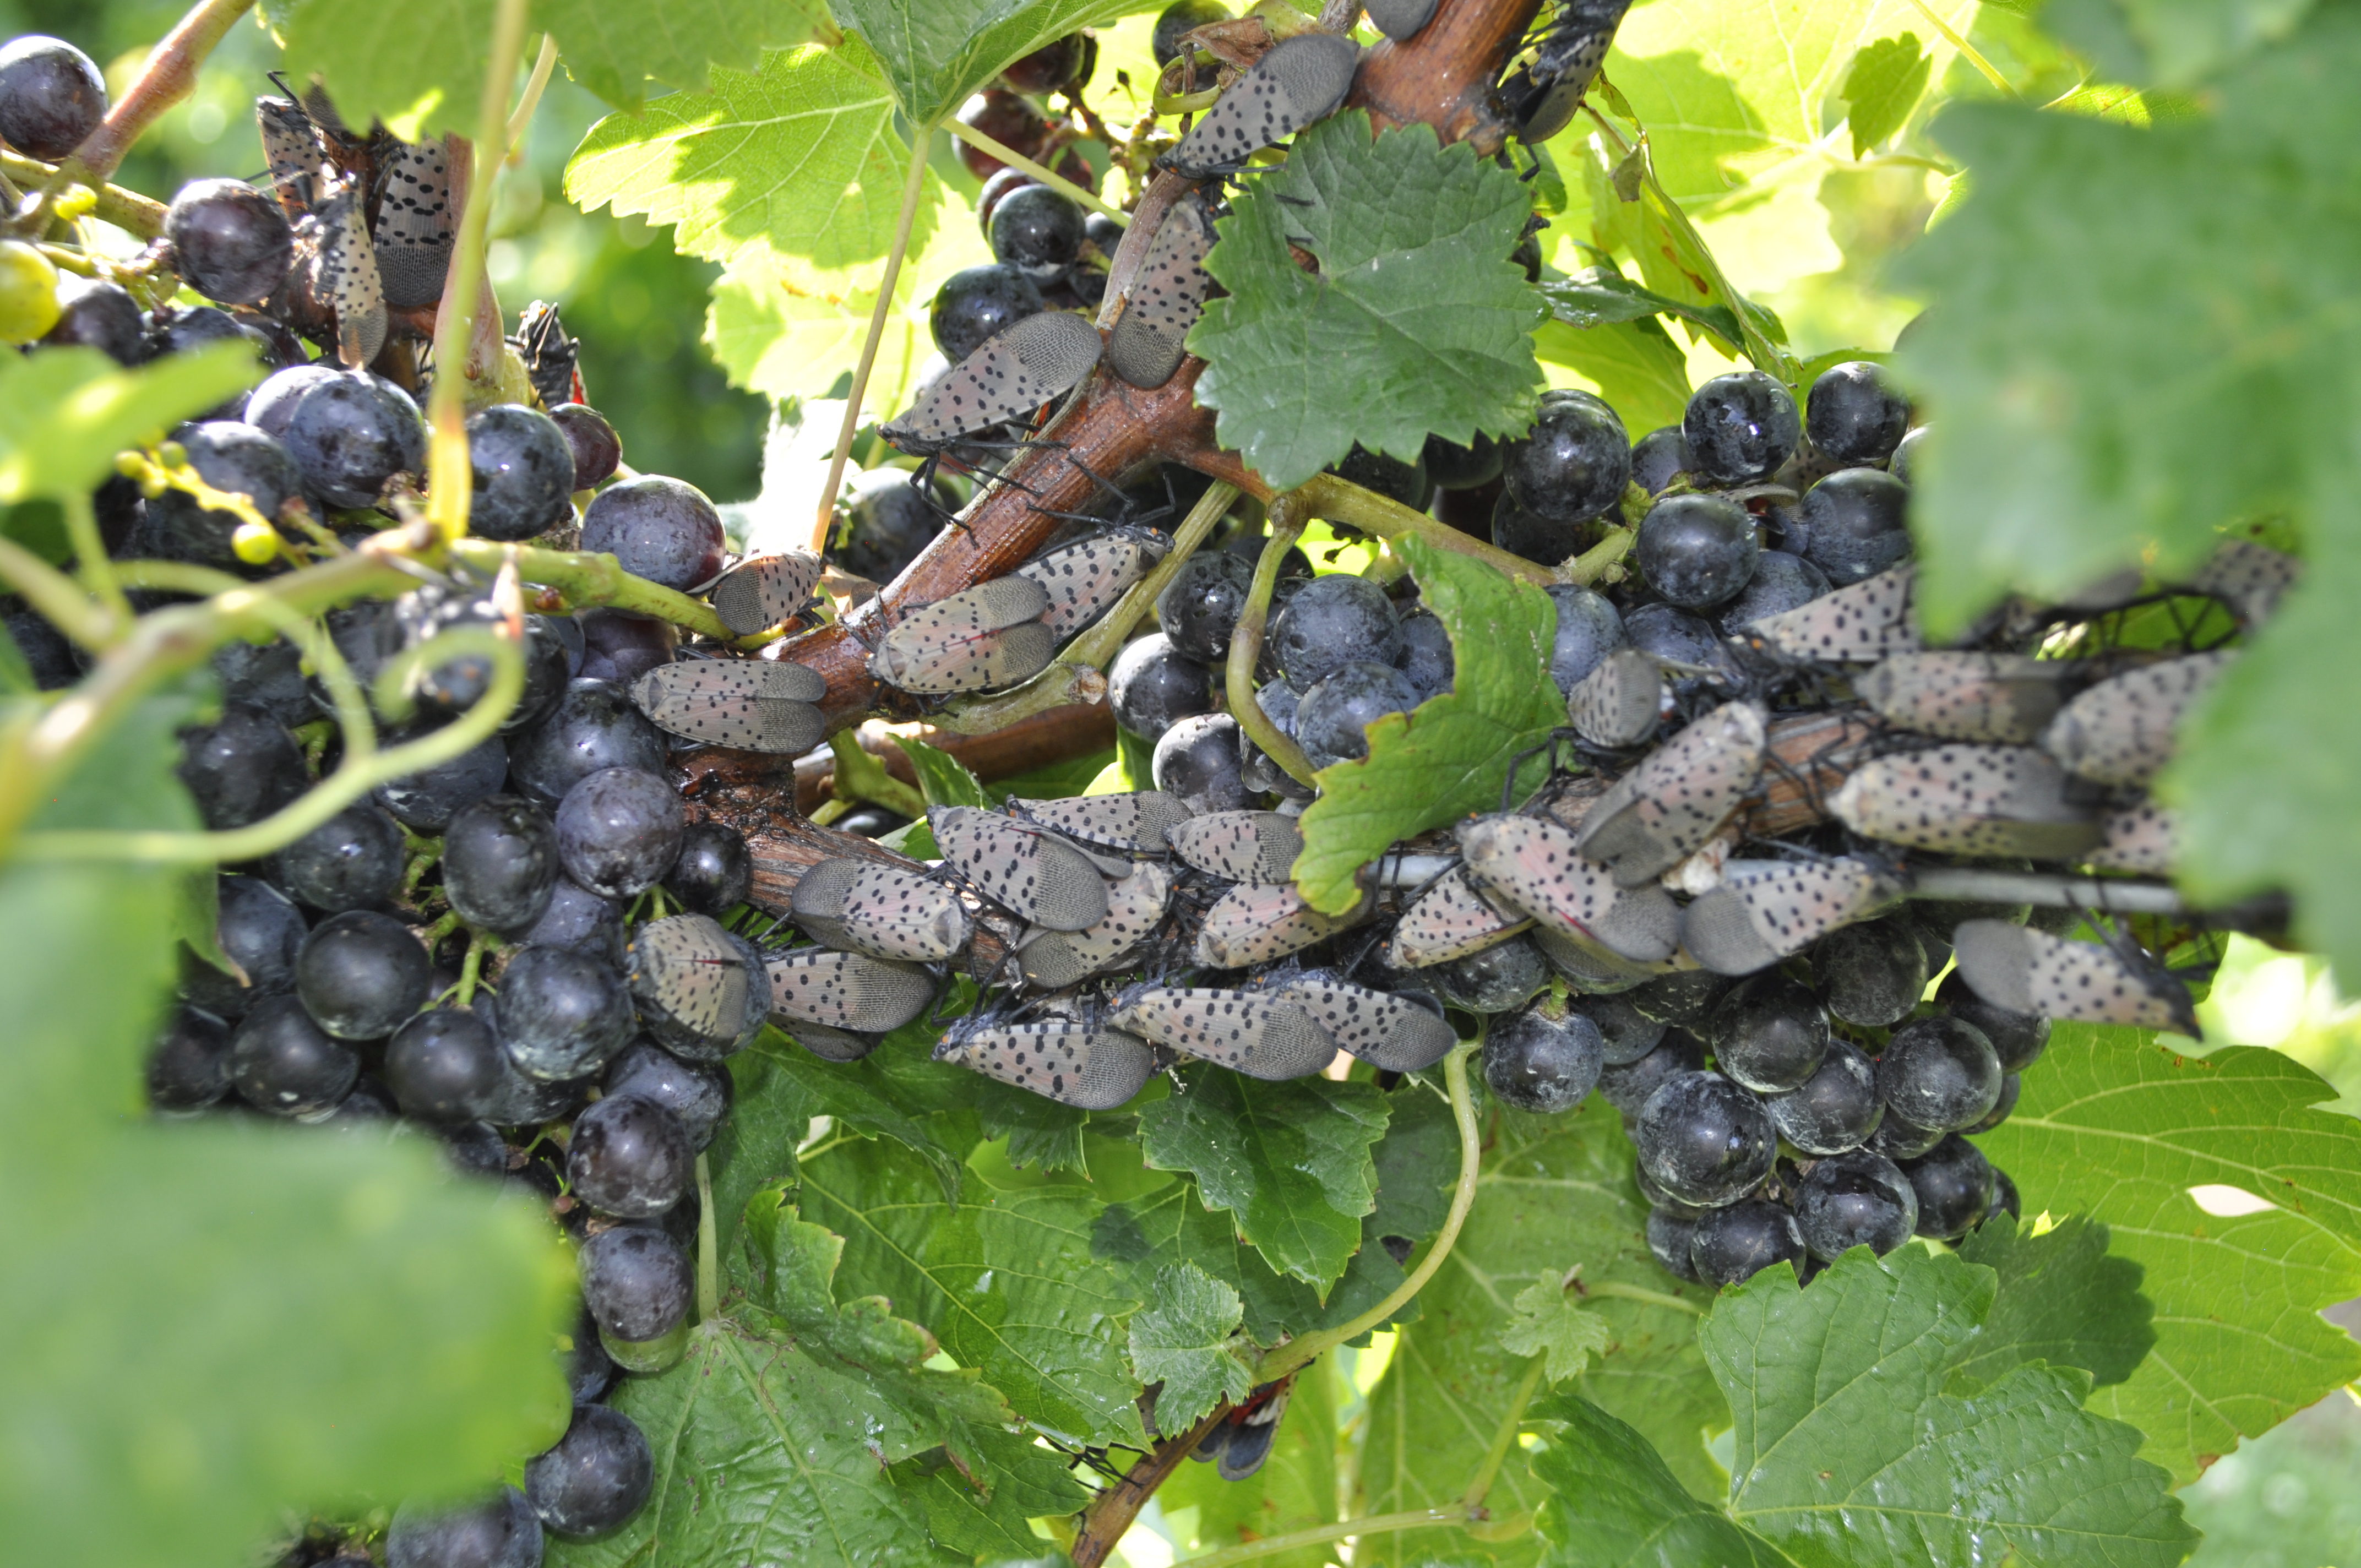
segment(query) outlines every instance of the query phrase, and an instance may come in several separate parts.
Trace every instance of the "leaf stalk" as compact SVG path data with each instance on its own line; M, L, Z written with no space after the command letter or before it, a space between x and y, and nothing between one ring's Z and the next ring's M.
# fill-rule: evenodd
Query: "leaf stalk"
M1269 537L1258 560L1247 599L1234 628L1225 667L1225 692L1232 715L1246 734L1293 779L1309 787L1316 787L1313 766L1301 746L1269 718L1255 697L1255 671L1262 649L1270 600L1286 555L1303 533L1303 522L1273 518Z
M1069 180L1034 159L1009 148L986 134L952 117L943 120L943 126L953 136L999 161L1015 168L1091 211L1110 219L1119 226L1127 227L1131 221L1129 214L1105 203L1087 189Z

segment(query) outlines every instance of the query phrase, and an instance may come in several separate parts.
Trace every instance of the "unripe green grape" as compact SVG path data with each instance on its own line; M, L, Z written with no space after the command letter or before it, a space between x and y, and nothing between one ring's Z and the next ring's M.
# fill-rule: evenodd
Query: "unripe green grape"
M55 326L61 312L57 296L58 275L54 265L34 247L18 241L0 241L0 342L21 345L40 339Z
M238 560L249 565L265 565L276 560L280 554L280 537L275 529L266 524L248 521L239 525L233 535L232 548Z

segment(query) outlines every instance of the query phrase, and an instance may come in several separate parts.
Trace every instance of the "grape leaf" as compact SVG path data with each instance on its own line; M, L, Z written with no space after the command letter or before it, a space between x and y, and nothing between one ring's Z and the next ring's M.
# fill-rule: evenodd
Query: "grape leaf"
M1137 12L1159 10L1159 0L832 0L832 9L843 27L860 35L876 55L906 117L928 126L951 112L1014 60L1068 33Z
M773 1024L734 1058L748 1063L741 1075L759 1062L765 1075L766 1097L776 1097L779 1104L763 1108L765 1115L827 1114L850 1131L895 1140L928 1162L949 1194L956 1195L961 1186L961 1162L972 1140L961 1135L967 1128L943 1126L935 1120L943 1108L929 1096L911 1094L909 1082L922 1060L931 1064L930 1047L937 1033L921 1020L893 1033L869 1056L851 1064L826 1060L807 1051ZM972 1081L976 1076L957 1069L944 1069ZM887 1062L876 1060L890 1051Z
M1252 1390L1249 1367L1232 1350L1232 1341L1241 1322L1242 1306L1238 1292L1192 1265L1187 1263L1159 1270L1148 1296L1150 1303L1133 1315L1128 1328L1131 1362L1141 1382L1163 1384L1155 1406L1160 1431L1185 1431L1224 1401L1238 1403Z
M972 1434L975 1446L985 1461L979 1478L988 1494L948 1462L935 1465L917 1485L935 1542L973 1562L992 1563L1037 1555L1043 1543L1031 1531L1028 1520L1037 1518L1063 1518L1087 1504L1091 1494L1073 1479L1064 1458L1020 1436L983 1429Z
M1608 1321L1585 1309L1573 1296L1569 1286L1557 1276L1547 1273L1512 1299L1512 1316L1499 1334L1502 1347L1515 1356L1543 1355L1543 1377L1553 1385L1578 1377L1614 1337Z
M806 1213L846 1236L844 1275L850 1286L886 1296L935 1332L952 1359L980 1371L1027 1420L1082 1441L1141 1441L1136 1399L1139 1387L1126 1361L1123 1323L1140 1302L1127 1280L1090 1255L1090 1235L1103 1206L1088 1190L1062 1184L967 1198L953 1209L922 1163L889 1144L854 1140L805 1157L800 1189Z
M1980 1564L2012 1552L2030 1563L2170 1568L2195 1542L2162 1469L2137 1457L2139 1431L2081 1408L2092 1383L2082 1371L2027 1363L1977 1388L1946 1382L1978 1343L1995 1299L1996 1276L1955 1256L1906 1246L1881 1259L1858 1247L1800 1288L1791 1270L1776 1266L1721 1293L1697 1336L1736 1417L1730 1515L1801 1564Z
M1243 1481L1226 1481L1211 1464L1185 1464L1159 1488L1158 1498L1167 1527L1194 1552L1220 1550L1332 1522L1337 1519L1338 1462L1337 1374L1333 1357L1322 1357L1298 1372L1269 1453L1259 1470ZM1320 1544L1257 1558L1260 1568L1319 1568L1338 1560L1334 1544Z
M1564 381L1596 391L1613 407L1635 438L1651 430L1681 422L1690 392L1685 355L1658 321L1644 319L1578 328L1556 319L1544 323L1535 335L1536 355L1547 366L1561 367L1575 373L1570 378L1551 377L1554 384ZM1717 313L1724 307L1706 307Z
M1861 158L1901 128L1926 89L1931 71L1932 60L1922 50L1915 33L1905 31L1897 37L1876 39L1855 55L1839 95L1846 102L1854 159Z
M1324 1298L1361 1245L1361 1218L1374 1208L1377 1178L1369 1146L1382 1137L1388 1118L1387 1098L1373 1087L1315 1078L1269 1083L1204 1064L1183 1070L1181 1090L1140 1113L1142 1147L1151 1168L1191 1172L1205 1203L1235 1213L1239 1229L1274 1269L1311 1283Z
M1209 303L1188 343L1208 364L1198 383L1199 401L1218 411L1221 443L1237 448L1276 489L1299 485L1359 444L1414 462L1429 432L1466 445L1477 431L1500 436L1523 433L1541 381L1529 335L1546 308L1509 256L1531 212L1529 197L1512 172L1478 159L1466 142L1442 146L1433 127L1416 124L1371 136L1367 115L1356 111L1334 116L1299 136L1283 167L1240 188L1204 265L1230 296ZM1317 274L1301 270L1289 250L1293 238L1318 259Z
M2148 1433L2145 1453L2185 1484L2215 1458L2361 1375L2361 1345L2317 1315L2320 1309L2361 1294L2361 1123L2315 1108L2335 1091L2292 1060L2269 1050L2233 1047L2201 1058L2165 1049L2131 1031L2059 1023L2011 1119L1978 1141L2018 1184L2028 1212L2083 1212L2111 1226L2113 1251L2142 1267L2141 1291L2155 1305L2155 1347L2123 1383L2098 1390L2091 1406ZM2205 1214L2187 1190L2207 1183L2240 1188L2279 1207L2232 1219Z
M2054 0L2042 13L2042 26L2059 38L2083 51L2113 80L2190 83L2266 43L2283 38L2312 7L2312 0Z
M403 140L416 140L432 130L476 136L489 62L494 8L477 0L408 0L398 6L375 0L266 0L263 13L282 41L285 72L297 83L317 75L347 126L365 126L376 118Z
M126 447L160 439L172 426L259 380L262 371L252 353L240 345L228 344L162 357L150 366L125 369L96 348L50 347L37 355L7 355L0 365L0 506L12 506L35 498L85 497L114 472L115 458Z
M635 112L642 108L647 79L697 92L707 88L710 65L752 71L764 47L804 42L818 29L833 30L823 0L670 0L659 6L639 0L543 0L534 6L534 24L554 33L568 73L613 105Z
M1538 286L1557 321L1577 329L1644 319L1662 313L1675 315L1709 329L1730 344L1738 343L1741 329L1733 312L1728 306L1694 306L1633 283L1610 269L1598 266L1559 280L1546 280Z
M2099 1387L2125 1383L2156 1342L2152 1306L2139 1291L2142 1270L2136 1262L2109 1255L2109 1229L2086 1216L2073 1216L2037 1236L1998 1212L1960 1244L1960 1257L1994 1269L1999 1279L1995 1307L1984 1328L1988 1349L1960 1360L1957 1374L1979 1382L1991 1382L2008 1367L2029 1360L2082 1368Z
M894 737L911 764L924 798L929 806L940 805L992 808L994 804L973 774L950 753L908 736L897 735Z
M1155 1191L1106 1206L1093 1227L1093 1254L1099 1259L1133 1269L1135 1277L1145 1277L1157 1269L1186 1264L1200 1267L1242 1297L1245 1331L1259 1344L1269 1345L1318 1321L1323 1306L1310 1284L1275 1271L1252 1246L1238 1236L1235 1221L1226 1212L1206 1208L1191 1181L1177 1180Z
M1530 1410L1534 1420L1557 1423L1548 1442L1532 1461L1532 1473L1552 1493L1536 1518L1535 1528L1550 1545L1543 1561L1555 1568L1795 1568L1794 1560L1686 1490L1645 1436L1597 1406L1570 1393L1555 1393L1535 1400Z
M766 1028L755 1043L733 1055L726 1064L734 1082L730 1113L722 1120L707 1152L712 1191L719 1257L725 1267L735 1268L742 1255L737 1232L748 1201L762 1189L793 1179L796 1172L796 1151L808 1135L818 1102L779 1058L791 1055L818 1061L773 1028Z
M717 67L709 92L673 93L651 102L640 115L611 115L592 126L567 166L566 197L587 211L602 206L675 227L674 247L684 253L727 263L742 258L789 267L824 292L876 287L895 230L911 151L895 129L894 97L857 44L834 49L810 45L771 52L753 73ZM924 248L939 213L942 191L929 170L909 238L913 254Z
M1512 760L1544 743L1550 729L1565 722L1565 707L1547 669L1554 637L1555 606L1540 589L1513 580L1488 565L1408 537L1398 544L1420 587L1422 603L1442 620L1451 639L1460 675L1453 691L1427 700L1413 714L1387 716L1370 724L1368 758L1334 764L1320 774L1322 795L1301 817L1305 844L1292 872L1307 903L1335 915L1355 909L1363 896L1357 875L1397 840L1477 812L1498 811ZM1543 764L1536 757L1527 763L1537 783Z

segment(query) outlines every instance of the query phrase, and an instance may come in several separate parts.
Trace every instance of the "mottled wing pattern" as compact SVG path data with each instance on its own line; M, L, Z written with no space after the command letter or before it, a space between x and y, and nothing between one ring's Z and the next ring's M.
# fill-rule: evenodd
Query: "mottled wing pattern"
M1038 582L1049 592L1049 603L1043 618L1056 637L1067 637L1093 622L1133 584L1143 576L1161 555L1139 541L1121 535L1104 534L1082 539L1047 553L1016 567L1016 575Z
M454 238L456 216L451 204L450 148L438 138L417 144L393 142L380 157L379 202L375 242L386 302L396 307L417 307L437 302L443 295Z
M1922 644L1915 616L1915 571L1906 565L1833 591L1795 609L1754 621L1751 630L1764 642L1792 658L1828 663L1869 663L1898 653L1918 651Z
M886 862L863 861L848 882L835 917L857 950L874 957L933 962L952 957L965 946L972 929L969 915L951 888Z
M2178 723L2226 667L2233 655L2225 652L2191 655L2136 669L2095 685L2069 702L2040 737L2042 746L2075 774L2103 784L2121 786L2145 785L2174 755Z
M1108 909L1108 885L1095 866L1072 847L1024 823L977 807L934 806L928 818L946 864L985 896L1030 923L1062 932L1084 931L1104 918Z
M2076 1021L2178 1030L2194 1036L2200 1033L2186 987L2175 977L2153 964L2135 964L2108 946L2066 939L2035 928L1993 919L1963 922L1953 933L1958 966L1967 984L1987 1002L2016 1011Z
M1370 20L1387 38L1397 42L1406 41L1421 31L1436 12L1438 0L1367 0L1365 7Z
M794 550L748 559L724 575L715 585L708 597L717 616L734 634L751 636L785 620L801 611L811 600L823 567L818 556L807 551Z
M1405 909L1396 926L1386 959L1395 968L1416 969L1447 961L1492 947L1534 924L1522 911L1503 907L1482 894L1463 867L1455 867L1424 891Z
M643 714L661 729L703 743L775 753L800 754L824 739L825 719L813 702L826 692L825 680L809 668L791 662L747 659L688 661L656 666L632 685L631 696Z
M1161 791L1150 790L1059 799L1010 798L1008 805L1027 818L1083 841L1120 849L1159 853L1168 848L1170 830L1190 820L1194 814L1182 798Z
M299 104L291 99L265 96L254 101L258 128L276 195L291 221L308 214L317 199L324 156L315 126Z
M1345 1051L1386 1071L1416 1071L1441 1060L1457 1041L1453 1029L1438 1014L1405 998L1348 983L1322 980L1302 980L1279 987L1279 996L1303 1008Z
M1191 192L1174 203L1160 225L1126 298L1123 313L1107 336L1107 361L1116 375L1130 385L1149 390L1169 382L1185 356L1185 336L1202 315L1211 280L1202 265L1214 240L1213 219L1202 200Z
M1497 815L1472 818L1455 829L1467 877L1477 886L1549 927L1591 938L1614 901L1618 888L1607 867L1583 857L1575 833L1551 818Z
M1024 681L1049 666L1055 655L1055 637L1045 622L1032 621L1001 630L951 633L937 639L890 638L866 663L871 673L896 689L920 696L939 696L1004 687Z
M653 995L666 1013L702 1036L733 1035L746 1011L748 987L752 983L741 951L719 924L702 915L681 915L646 923L634 935L630 952L630 983L635 995Z
M1653 877L1700 849L1759 781L1768 736L1762 714L1749 703L1736 702L1705 714L1667 740L1599 800L1585 817L1578 840L1582 854L1611 867L1617 883L1629 887Z
M1244 883L1232 887L1203 914L1195 940L1196 960L1213 968L1242 968L1271 961L1304 948L1357 923L1358 916L1332 916L1310 907L1293 883Z
M1191 179L1202 179L1241 166L1253 152L1290 137L1336 110L1350 89L1360 54L1349 38L1334 34L1309 31L1281 41L1237 80L1191 128L1169 159L1171 167Z
M317 214L319 255L317 284L320 296L335 312L340 361L350 368L365 368L383 347L388 326L385 299L375 251L352 186L347 185L322 203Z
M1732 862L1725 868L1725 882L1694 900L1682 914L1682 944L1706 969L1723 974L1750 974L1802 950L1830 929L1871 917L1891 905L1899 890L1866 861L1848 858L1828 862Z
M2088 864L2102 869L2151 875L2171 875L2176 864L2178 831L2177 814L2152 802L2146 801L2108 812L2102 817L2103 842L2088 855Z
M1215 989L1153 987L1141 992L1117 1010L1116 1024L1157 1044L1262 1079L1279 1080L1312 1076L1327 1067L1336 1055L1336 1043L1301 1005L1257 994Z
M765 966L772 993L771 1013L791 1022L866 1033L888 1032L917 1016L934 998L937 981L924 970L864 955L823 948L805 948L769 959Z
M1653 734L1659 721L1664 686L1663 673L1653 659L1637 649L1627 648L1616 650L1570 690L1567 703L1570 721L1584 740L1601 747L1620 748L1637 745Z
M1104 345L1096 328L1085 318L1068 312L1047 312L1023 319L998 333L931 385L909 411L884 427L882 434L905 451L940 445L1001 422L1024 416L1079 384L1097 364Z
M2029 743L2037 740L2062 705L2062 684L2075 673L2072 662L2008 654L1937 651L1893 655L1865 672L1854 682L1856 691L1883 718L1901 728L1942 739L2004 743Z
M1168 829L1167 839L1173 852L1191 867L1236 883L1275 883L1288 881L1304 842L1294 818L1274 812L1238 810L1209 813Z
M2066 774L2054 759L2034 748L1953 744L1876 759L1855 770L1828 802L1831 811L1856 833L1888 842L1958 853L2026 855L2044 859L2071 859L2098 843L2101 836L2095 811L2069 798Z
M2301 576L2302 564L2297 557L2246 539L2227 539L2191 578L2190 587L2222 599L2248 628L2257 626L2270 619L2282 598Z
M1085 1110L1112 1110L1131 1100L1154 1069L1154 1052L1147 1041L1123 1030L1066 1019L1053 1019L1016 1025L977 1026L950 1035L937 1050L939 1058L1052 1100Z

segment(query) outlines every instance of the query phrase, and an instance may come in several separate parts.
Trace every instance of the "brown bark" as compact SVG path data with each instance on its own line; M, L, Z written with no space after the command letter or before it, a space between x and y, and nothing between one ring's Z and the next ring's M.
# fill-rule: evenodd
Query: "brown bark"
M1211 1429L1229 1417L1231 1407L1225 1402L1186 1432L1162 1442L1131 1466L1123 1477L1100 1492L1084 1513L1082 1527L1069 1554L1075 1568L1099 1568L1161 1483L1172 1474Z
M1487 156L1501 148L1507 129L1493 104L1493 91L1500 72L1540 11L1540 0L1459 0L1440 5L1428 25L1407 42L1381 41L1368 50L1346 104L1367 109L1379 127L1423 122L1435 127L1444 142L1467 140Z

